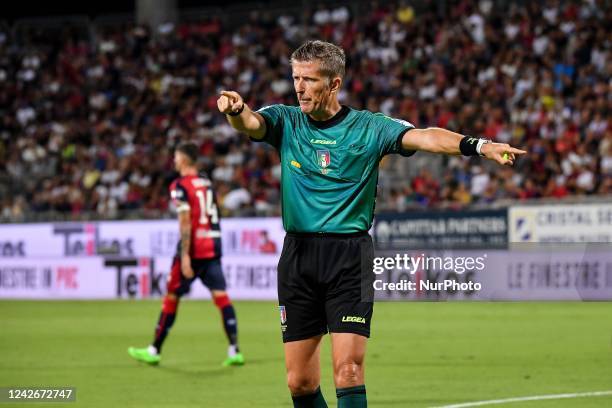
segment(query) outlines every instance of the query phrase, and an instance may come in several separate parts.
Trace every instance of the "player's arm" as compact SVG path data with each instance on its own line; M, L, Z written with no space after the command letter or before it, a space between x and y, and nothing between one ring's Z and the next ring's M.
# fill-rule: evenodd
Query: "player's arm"
M402 138L402 148L406 150L417 150L454 155L479 155L478 150L483 157L504 165L506 164L513 165L516 155L521 155L526 153L526 151L515 148L507 144L501 143L479 143L479 139L466 136L445 129L434 127L423 129L413 129L405 133Z
M178 212L178 217L180 234L181 244L181 251L180 255L181 259L181 270L184 277L189 279L193 278L194 274L191 263L190 251L191 243L191 220L190 209L183 209Z
M247 135L255 139L262 139L266 133L266 123L263 117L258 113L252 111L237 92L231 91L222 91L220 96L217 101L217 105L220 112L225 114L230 125L239 132Z

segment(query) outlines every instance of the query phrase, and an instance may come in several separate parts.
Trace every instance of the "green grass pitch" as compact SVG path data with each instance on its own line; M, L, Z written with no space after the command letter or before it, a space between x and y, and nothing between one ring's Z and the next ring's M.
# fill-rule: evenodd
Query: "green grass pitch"
M217 309L210 302L184 300L180 306L177 320L166 342L160 367L149 367L131 360L126 353L127 346L146 346L151 339L160 306L160 301L58 301L50 302L0 301L0 386L73 386L77 388L77 402L51 405L71 407L291 407L286 385L278 311L274 302L236 302L241 346L248 363L243 367L222 368L221 363L227 350ZM374 407L426 407L472 401L539 395L612 390L612 303L482 303L478 302L406 303L382 303L375 304L372 338L368 346L366 378L369 406ZM500 406L523 407L612 407L612 396L504 404ZM329 338L325 337L322 350L322 390L331 408L337 406L331 374Z

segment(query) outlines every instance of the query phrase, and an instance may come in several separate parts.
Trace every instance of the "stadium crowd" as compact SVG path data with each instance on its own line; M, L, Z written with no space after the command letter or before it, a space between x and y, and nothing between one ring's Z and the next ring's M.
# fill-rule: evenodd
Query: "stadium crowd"
M101 28L90 38L77 37L68 31L60 38L28 39L19 44L7 33L0 33L0 220L22 220L33 214L55 211L70 219L93 213L102 218L122 217L137 209L139 216L166 214L168 207L167 186L173 177L171 148L182 140L194 140L201 145L201 164L214 181L223 215L278 215L280 166L276 151L235 134L215 108L220 89L238 90L252 108L276 103L295 104L288 55L306 38L319 38L340 44L347 53L348 70L340 100L355 108L373 110L410 121L417 127L437 126L526 148L530 153L511 169L492 168L478 158L451 157L440 166L422 166L410 177L387 170L396 158L383 159L378 209L404 210L409 208L458 207L501 200L612 194L612 128L610 124L612 61L610 53L612 13L608 2L592 0L579 3L553 0L499 8L496 2L484 0L479 2L451 1L445 9L432 0L414 8L405 4L373 4L367 13L355 13L347 7L313 9L307 17L286 14L274 19L256 12L237 29L215 18L174 25L168 23L152 29L140 26Z

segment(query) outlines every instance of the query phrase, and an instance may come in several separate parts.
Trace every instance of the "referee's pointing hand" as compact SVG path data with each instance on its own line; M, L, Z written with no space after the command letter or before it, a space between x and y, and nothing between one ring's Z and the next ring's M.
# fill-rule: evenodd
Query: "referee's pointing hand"
M221 96L218 98L217 103L218 108L221 113L226 114L234 113L239 112L242 108L244 104L242 97L236 92L232 91L221 91Z
M507 144L501 143L489 143L483 145L481 149L482 154L488 159L495 161L502 165L508 165L513 166L516 156L528 153L525 150L521 150L513 147Z

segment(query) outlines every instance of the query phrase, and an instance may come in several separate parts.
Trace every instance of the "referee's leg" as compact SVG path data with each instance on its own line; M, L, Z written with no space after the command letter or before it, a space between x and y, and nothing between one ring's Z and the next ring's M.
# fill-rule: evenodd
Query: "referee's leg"
M373 295L370 290L374 276L372 272L373 248L371 239L368 235L341 240L330 240L326 248L327 258L338 260L335 266L328 269L326 276L330 283L325 304L328 326L332 343L332 357L338 408L367 408L367 400L364 375L364 362L373 311Z
M280 319L284 347L288 386L292 397L294 408L328 408L320 389L320 345L322 336L328 331L324 298L320 293L317 281L317 239L287 234L278 266L278 292Z
M367 341L367 337L358 334L350 333L331 333L332 345L332 354L334 377L338 400L338 407L366 407L364 368L364 363Z
M327 406L320 390L320 346L322 335L318 335L304 340L292 341L284 343L284 347L287 376L287 382L292 398L294 407L301 408L325 408Z

